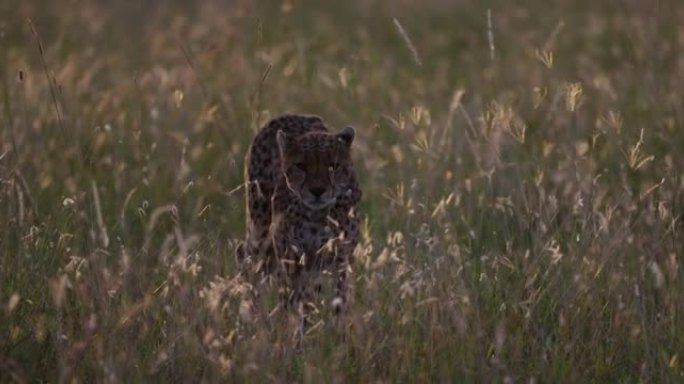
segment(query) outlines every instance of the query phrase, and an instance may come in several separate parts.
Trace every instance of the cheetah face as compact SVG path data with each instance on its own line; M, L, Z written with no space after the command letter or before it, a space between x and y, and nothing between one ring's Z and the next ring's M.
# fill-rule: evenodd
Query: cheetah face
M355 133L352 127L347 127L335 135L325 132L311 132L298 137L289 136L282 131L277 131L277 141L280 153L282 170L288 187L308 208L319 210L332 206L344 194L351 193L349 189L353 181L352 164L350 154L350 149Z

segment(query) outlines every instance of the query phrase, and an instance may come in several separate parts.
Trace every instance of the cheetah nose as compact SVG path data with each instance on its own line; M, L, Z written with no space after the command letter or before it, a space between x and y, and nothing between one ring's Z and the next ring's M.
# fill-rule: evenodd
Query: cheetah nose
M315 188L310 188L310 191L311 193L314 197L319 198L324 194L325 190L325 188L317 187L313 187Z

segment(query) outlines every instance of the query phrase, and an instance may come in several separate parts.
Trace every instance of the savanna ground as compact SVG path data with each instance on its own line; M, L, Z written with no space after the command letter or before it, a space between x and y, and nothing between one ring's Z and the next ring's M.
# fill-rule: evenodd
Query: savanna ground
M383 1L360 0L352 2L166 2L162 7L140 2L3 1L0 10L0 381L30 382L235 381L488 382L684 382L684 229L684 152L684 5L675 0ZM363 189L363 237L355 258L353 300L343 325L334 325L325 306L298 349L291 344L291 323L272 309L278 304L268 286L253 286L239 274L232 252L244 229L242 158L257 127L284 111L319 114L335 129L351 123L358 130L353 153Z

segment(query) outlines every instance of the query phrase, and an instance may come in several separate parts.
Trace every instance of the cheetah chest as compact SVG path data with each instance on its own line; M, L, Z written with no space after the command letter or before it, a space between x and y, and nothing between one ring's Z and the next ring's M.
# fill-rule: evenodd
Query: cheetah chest
M286 230L287 234L287 241L296 253L305 257L301 262L308 266L323 266L331 262L331 245L331 240L337 237L337 235L329 223L318 221L294 221L287 223L280 223L287 226Z

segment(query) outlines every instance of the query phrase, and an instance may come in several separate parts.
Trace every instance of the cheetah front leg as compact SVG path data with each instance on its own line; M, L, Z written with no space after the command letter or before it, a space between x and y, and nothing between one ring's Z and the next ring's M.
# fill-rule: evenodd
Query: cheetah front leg
M343 209L339 211L338 220L332 220L337 224L340 235L336 240L336 245L334 251L334 274L336 281L335 292L335 296L332 302L333 313L337 316L343 314L348 304L349 284L348 280L351 273L351 264L353 257L353 253L358 241L358 220L354 207L347 209Z
M345 312L348 301L349 286L348 279L351 272L351 266L350 261L353 248L351 244L340 244L335 251L334 267L335 289L335 295L332 301L332 308L335 316L340 316Z
M267 272L269 263L268 255L271 251L272 246L268 240L272 219L272 197L275 189L272 182L258 165L252 164L251 153L246 170L246 233L245 240L238 245L235 252L236 261L248 272Z
M294 331L293 338L298 346L302 340L307 330L312 324L311 318L317 310L314 302L316 297L311 290L311 273L302 262L304 256L299 254L293 246L280 260L282 266L280 269L281 277L280 281L281 305L286 311L297 316L297 326Z
M273 239L274 248L276 252L275 256L278 261L278 267L276 273L276 277L279 288L280 299L282 308L289 311L294 309L300 316L304 325L310 311L312 297L308 294L307 287L307 281L306 260L302 248L290 241L291 237L281 233L276 233Z

